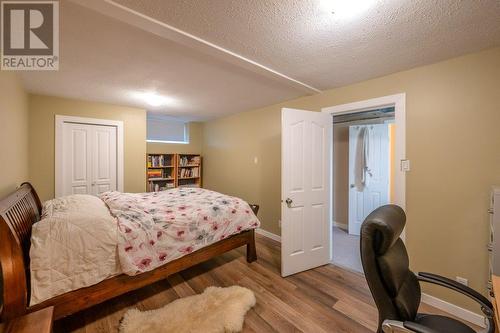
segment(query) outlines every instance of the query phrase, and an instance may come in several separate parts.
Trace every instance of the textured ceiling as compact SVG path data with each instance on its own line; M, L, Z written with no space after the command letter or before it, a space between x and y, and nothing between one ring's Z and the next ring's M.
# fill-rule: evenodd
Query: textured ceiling
M175 1L153 0L113 0L118 3L240 54L320 89L331 88L437 61L500 44L500 0L374 0L375 4L365 12L349 19L339 18L324 9L320 0L201 0Z
M204 120L272 104L303 95L304 92L283 83L196 51L113 19L68 1L62 1L61 6L60 21L60 71L51 71L21 72L23 81L28 91L34 93L110 103L144 108L150 110L155 110L188 120ZM136 97L136 93L143 91L155 91L162 95L168 96L178 101L164 107L153 108Z
M490 47L500 45L500 0L431 0L419 1L375 0L374 6L358 16L347 19L324 10L319 0L188 0L180 1L146 0L115 0L114 2L138 13L184 31L316 88L324 89L345 85ZM254 108L304 95L303 89L231 61L225 56L203 52L198 48L150 32L126 19L118 20L64 0L61 5L61 71L23 73L24 82L30 91L40 93L148 107L131 96L130 92L151 89L178 99L179 103L162 109L168 114L197 119L207 119Z

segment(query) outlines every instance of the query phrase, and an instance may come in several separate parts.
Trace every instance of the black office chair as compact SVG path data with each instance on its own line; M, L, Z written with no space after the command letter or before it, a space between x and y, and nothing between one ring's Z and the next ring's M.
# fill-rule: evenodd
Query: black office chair
M488 323L486 328L483 332L494 333L493 311L492 304L483 296L474 290L453 280L430 273L419 273L415 275L409 268L409 258L403 242L399 237L405 225L406 216L403 210L395 205L385 205L372 212L364 221L361 228L361 259L366 279L379 312L378 333L386 332L453 333L475 333L473 329L461 322L445 316L417 313L421 299L420 281L436 284L454 290L467 296L479 303Z

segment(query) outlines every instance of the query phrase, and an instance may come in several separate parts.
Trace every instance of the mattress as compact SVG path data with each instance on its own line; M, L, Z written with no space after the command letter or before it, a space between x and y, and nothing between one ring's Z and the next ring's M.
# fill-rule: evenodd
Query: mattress
M171 261L240 232L258 227L260 223L248 204L239 198L204 189L177 188L171 190L149 193L131 193L107 192L98 197L87 195L73 195L46 201L43 206L42 219L33 225L30 254L31 288L30 305L34 305L50 298L67 292L96 284L106 279L120 274L135 275L152 270Z

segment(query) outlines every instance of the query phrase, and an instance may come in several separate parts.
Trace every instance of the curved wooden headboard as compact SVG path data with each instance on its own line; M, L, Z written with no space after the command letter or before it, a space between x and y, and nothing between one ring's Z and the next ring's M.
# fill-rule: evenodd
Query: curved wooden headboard
M32 225L40 220L42 207L38 196L31 183L23 183L17 190L1 200L0 201L0 262L2 271L3 287L3 309L1 316L2 320L7 320L25 313L28 307L29 287L29 256ZM21 299L18 295L24 295Z

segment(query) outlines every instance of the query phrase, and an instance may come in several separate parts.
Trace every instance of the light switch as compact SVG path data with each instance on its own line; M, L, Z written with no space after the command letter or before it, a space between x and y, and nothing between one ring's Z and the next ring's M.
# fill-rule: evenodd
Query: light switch
M406 160L401 160L401 171L406 172L410 171L410 160L404 159Z

